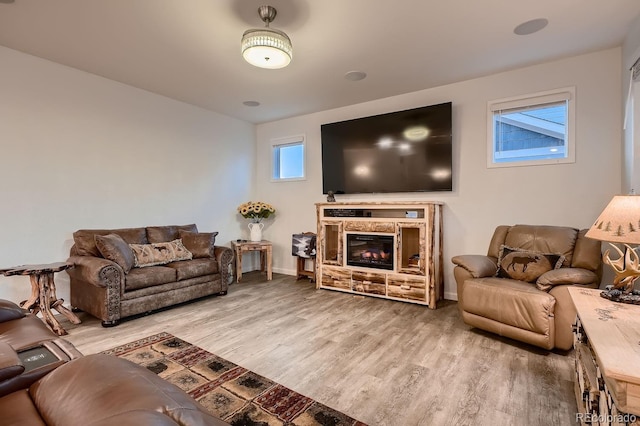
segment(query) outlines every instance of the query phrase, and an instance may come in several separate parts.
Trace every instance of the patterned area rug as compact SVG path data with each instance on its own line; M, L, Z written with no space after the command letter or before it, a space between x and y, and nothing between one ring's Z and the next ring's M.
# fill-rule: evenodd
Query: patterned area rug
M214 415L235 426L273 426L277 425L296 426L366 426L365 424L220 357L167 333L161 333L102 352L124 358L144 366L161 377L186 391Z

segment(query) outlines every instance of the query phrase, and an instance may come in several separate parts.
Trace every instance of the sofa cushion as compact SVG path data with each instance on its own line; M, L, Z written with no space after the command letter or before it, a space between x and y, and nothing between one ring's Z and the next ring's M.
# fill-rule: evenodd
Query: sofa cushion
M547 334L551 332L552 318L554 314L555 304L555 298L546 292L538 290L535 285L521 281L495 277L467 279L463 285L462 310L479 316L487 318L522 329L541 334Z
M214 253L215 238L218 234L218 232L206 233L202 233L179 230L179 237L182 241L184 245L193 255L193 259L202 258L214 258Z
M140 268L133 268L125 279L125 291L129 291L177 281L176 269L163 266L150 266L152 267Z
M100 253L95 243L94 235L99 235L116 234L123 238L128 244L146 244L147 242L146 232L145 228L126 228L124 229L115 229L109 230L89 229L79 230L73 233L73 237L75 245L75 254L81 256L90 256L101 257Z
M95 235L94 237L96 246L103 257L116 263L122 268L126 275L134 265L135 261L135 257L131 248L123 238L116 234L108 234L106 235Z
M164 265L167 267L175 269L177 274L177 281L180 281L201 276L218 273L218 263L216 259L206 258L200 258L187 261L174 262Z
M562 255L541 253L514 248L503 245L501 247L498 262L498 269L495 276L530 282L535 282L543 273L559 268L563 264L564 258Z
M193 232L198 232L197 228L195 224L191 224L187 225L183 225L177 226L178 225L162 226L151 226L146 228L147 239L149 243L155 243L172 241L179 238L179 231L182 230Z
M184 246L181 240L179 239L173 241L167 242L140 245L136 244L129 245L133 251L135 258L135 267L146 267L165 264L171 262L183 260L190 260L194 256Z
M584 268L595 272L600 270L602 266L602 262L601 241L585 237L588 229L584 229L579 232L575 246L571 266L575 268Z
M27 389L10 393L0 398L0 412L2 412L2 424L7 425L18 425L41 426L46 426L31 399Z

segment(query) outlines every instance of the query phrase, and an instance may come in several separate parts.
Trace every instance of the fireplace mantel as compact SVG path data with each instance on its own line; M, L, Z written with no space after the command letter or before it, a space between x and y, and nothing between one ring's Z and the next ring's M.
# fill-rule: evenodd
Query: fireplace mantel
M443 293L443 202L328 202L316 204L318 236L317 241L317 272L316 287L320 288L427 305L434 310ZM387 265L381 270L379 263L370 268L365 262L358 262L353 256L393 256L392 266ZM348 250L347 239L349 235L365 236L359 239L375 241L369 251ZM393 244L381 246L380 241L389 241L389 236L393 237ZM377 239L376 235L387 237Z

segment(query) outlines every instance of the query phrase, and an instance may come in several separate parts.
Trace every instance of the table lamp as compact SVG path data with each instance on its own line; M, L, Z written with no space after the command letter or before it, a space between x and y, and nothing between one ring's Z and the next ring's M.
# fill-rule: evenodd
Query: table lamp
M634 283L640 275L640 258L632 245L640 244L640 195L620 195L613 198L586 234L586 237L607 242L620 256L615 260L611 258L609 248L604 252L603 262L612 267L615 272L615 276L612 289L601 294L605 297L613 300L617 299L623 294L632 293ZM640 303L640 296L637 302L627 301L631 303Z

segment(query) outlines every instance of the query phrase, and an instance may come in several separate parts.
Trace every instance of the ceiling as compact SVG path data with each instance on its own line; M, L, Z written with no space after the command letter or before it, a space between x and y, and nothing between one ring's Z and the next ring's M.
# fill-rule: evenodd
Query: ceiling
M237 0L0 0L0 45L24 52L204 108L254 123L261 123L420 90L577 54L618 46L640 12L639 0L481 0ZM256 10L263 3L276 7L278 14L271 26L287 32L294 46L293 60L287 68L276 70L255 68L243 60L240 51L240 40L245 29L263 27ZM522 36L513 33L517 25L536 18L547 18L550 24L540 32ZM343 75L353 70L367 72L366 80L348 81ZM244 106L243 101L258 101L258 107Z

